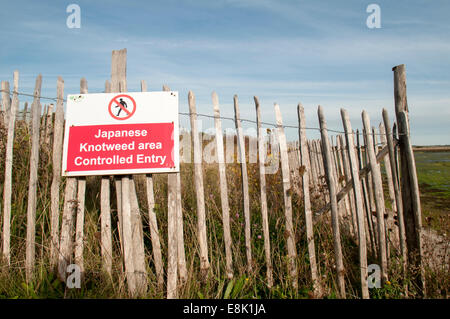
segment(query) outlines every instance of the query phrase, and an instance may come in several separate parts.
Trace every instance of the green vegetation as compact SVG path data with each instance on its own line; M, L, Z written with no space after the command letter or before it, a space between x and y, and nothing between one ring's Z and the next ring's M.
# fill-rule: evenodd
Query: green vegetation
M259 173L257 164L250 164L248 168L251 208L251 222L254 265L252 273L247 273L244 237L240 168L238 164L227 164L227 173L230 207L234 279L226 279L221 207L217 166L204 164L205 199L207 214L208 247L211 267L206 278L201 276L198 253L196 203L192 164L183 164L181 169L185 243L188 272L187 283L180 287L180 298L314 298L310 273L302 200L297 193L293 193L293 215L296 234L298 276L299 289L293 289L288 274L281 173L266 176L274 286L270 290L265 284L266 271L260 208ZM113 236L113 274L111 278L102 272L100 250L99 192L100 188L100 177L87 177L85 228L85 272L81 289L68 289L55 275L48 262L50 242L49 215L52 168L49 148L43 145L40 153L38 195L36 223L36 265L33 279L26 283L24 269L30 142L28 129L23 122L18 122L14 150L11 244L12 254L10 269L0 261L0 298L128 298L126 283L122 268L123 262L121 257L117 227L117 213L114 184L111 182L111 193ZM315 218L314 225L315 240L320 280L324 290L323 298L336 298L337 288L331 222L328 214ZM431 196L433 205L442 199L448 200L449 162L442 166L418 158L417 163L423 196L427 196L427 189L434 189L437 197ZM347 294L347 298L360 298L358 247L345 223L341 228ZM144 227L146 255L149 275L149 287L145 298L165 298L165 289L158 288L155 272L149 235L145 182L142 176L135 179ZM154 175L154 187L157 219L160 231L164 266L167 264L167 174ZM404 298L401 264L398 258L396 249L392 249L388 283L381 289L371 289L371 298ZM448 267L428 267L426 271L428 297L446 298L449 287ZM312 195L313 210L319 210L324 203L320 196ZM435 165L447 169L444 174L431 172ZM5 132L0 129L0 148L5 146ZM0 158L0 182L3 178L4 154ZM375 256L369 252L368 263L377 263ZM413 286L409 291L409 298L418 296ZM424 201L426 216L438 216L428 214L428 202ZM442 204L446 209L448 221L448 205ZM61 191L61 208L63 200L63 191ZM446 182L448 188L442 190ZM425 158L429 154L419 155Z
M450 232L450 152L422 152L416 151L415 156L421 199L423 224L436 230L441 234L447 236Z

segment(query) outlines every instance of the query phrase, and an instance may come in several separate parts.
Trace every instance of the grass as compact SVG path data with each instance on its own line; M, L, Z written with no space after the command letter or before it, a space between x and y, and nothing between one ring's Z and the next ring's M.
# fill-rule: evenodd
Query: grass
M423 224L437 231L441 234L447 236L450 232L450 152L421 152L415 151L416 168L418 176L419 186L421 197Z
M288 276L283 197L281 173L266 176L272 261L273 265L274 285L270 290L267 286L265 279L266 272L260 209L259 172L256 164L248 164L250 198L253 262L253 271L248 274L245 249L240 168L238 164L227 164L227 176L231 222L234 278L230 280L226 278L221 207L217 166L204 164L205 198L209 256L211 266L206 278L200 273L195 190L193 186L193 165L183 164L181 169L185 243L188 275L187 283L179 287L179 297L196 299L217 298L314 298L310 275L302 199L297 193L293 193L293 216L297 253L298 289L294 289ZM40 153L38 194L36 222L36 265L33 278L27 283L24 271L28 181L30 145L29 130L23 122L18 122L14 147L11 239L12 257L10 269L0 262L0 298L127 298L126 280L122 270L123 263L118 242L117 217L114 183L111 183L111 205L113 232L113 273L111 278L102 271L100 245L99 195L100 177L88 177L86 194L85 237L84 257L86 270L80 289L68 289L55 275L55 271L49 267L49 233L50 187L52 175L50 150L43 145ZM337 288L330 214L314 219L314 232L320 282L324 289L323 298L336 298ZM347 298L360 298L358 247L344 222L341 226L341 236L344 259ZM158 287L155 272L149 235L145 182L141 175L135 178L137 192L143 219L149 288L143 298L165 298L165 288ZM155 208L160 232L164 266L167 264L167 174L158 174L154 176ZM400 263L393 248L389 274L390 282L380 289L371 289L371 298L405 298ZM428 297L446 298L449 285L448 269L426 269L429 280ZM434 177L428 177L424 164L418 160L419 181L431 181ZM313 196L312 209L320 209L324 203L321 196ZM5 146L5 132L0 129L0 148ZM376 257L369 253L368 263L377 263ZM408 295L411 299L418 295L413 287ZM0 156L0 168L4 168L4 156ZM439 191L440 185L426 184ZM0 180L4 180L3 169L0 169ZM60 200L62 208L63 196L62 190Z

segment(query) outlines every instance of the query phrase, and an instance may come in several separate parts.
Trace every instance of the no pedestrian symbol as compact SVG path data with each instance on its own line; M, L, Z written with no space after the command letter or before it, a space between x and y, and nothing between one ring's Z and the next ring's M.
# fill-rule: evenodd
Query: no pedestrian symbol
M128 119L135 113L136 109L136 103L134 99L130 96L125 94L120 94L111 99L110 104L109 102L108 109L109 113L114 119L119 120L124 120Z

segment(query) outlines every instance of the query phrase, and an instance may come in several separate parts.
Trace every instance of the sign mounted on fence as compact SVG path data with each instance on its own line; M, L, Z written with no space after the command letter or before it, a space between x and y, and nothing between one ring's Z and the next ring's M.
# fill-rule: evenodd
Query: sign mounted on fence
M179 172L178 92L168 92L144 92L120 94L114 93L68 95L67 102L66 119L63 154L63 176L109 175L151 173Z

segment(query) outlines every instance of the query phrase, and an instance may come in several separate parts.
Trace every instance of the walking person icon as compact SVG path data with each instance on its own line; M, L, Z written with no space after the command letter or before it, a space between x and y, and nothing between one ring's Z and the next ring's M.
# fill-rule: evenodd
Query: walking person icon
M127 103L125 101L124 102L122 98L120 98L120 103L123 107L127 108ZM122 110L122 107L119 105L114 106L117 107L115 108L119 107L119 111L118 111L117 115L118 117L121 112Z
M135 113L136 109L136 102L133 97L127 94L119 94L111 99L108 105L108 111L110 115L113 119L122 121L130 118ZM119 108L119 110L115 109Z

